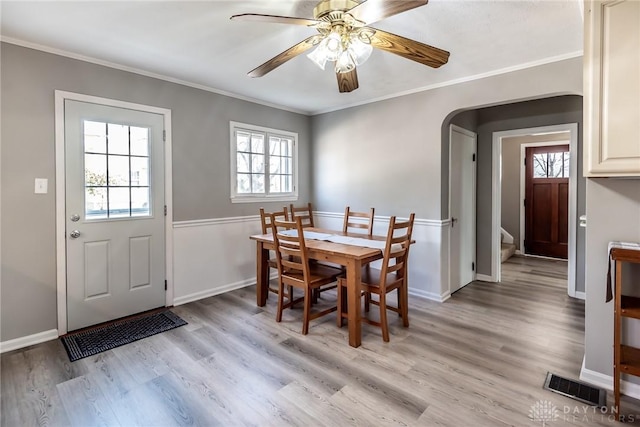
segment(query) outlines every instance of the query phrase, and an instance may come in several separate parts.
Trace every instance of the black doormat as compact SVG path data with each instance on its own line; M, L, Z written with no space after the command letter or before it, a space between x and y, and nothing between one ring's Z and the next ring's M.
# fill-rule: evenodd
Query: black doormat
M187 322L168 310L132 318L126 319L93 329L70 334L60 337L71 362L109 350L153 335L185 325Z
M543 388L563 395L590 405L602 407L606 406L606 391L603 389L594 387L585 383L564 378L548 372Z

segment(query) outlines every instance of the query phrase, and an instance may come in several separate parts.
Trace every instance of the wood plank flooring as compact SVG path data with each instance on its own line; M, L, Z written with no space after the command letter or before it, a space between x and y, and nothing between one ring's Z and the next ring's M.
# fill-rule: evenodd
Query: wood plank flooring
M530 419L533 405L548 401L557 409L542 416L557 416L545 425L613 425L612 419L577 402L541 388L548 371L577 380L584 352L584 303L566 296L566 262L511 257L503 266L503 282L499 284L475 282L455 293L449 301L441 304L410 296L410 328L403 328L399 317L391 316L391 343L383 343L379 329L363 324L363 344L358 350L348 346L347 327L336 328L334 313L312 322L308 336L300 335L302 309L286 310L282 324L275 323L275 299L272 294L264 308L255 306L255 289L251 287L177 307L172 310L190 324L71 364L59 339L1 355L1 426L171 426L175 425L230 426L377 426L381 425L434 426L541 426L543 418ZM640 422L640 406L636 400L623 397L623 412ZM321 304L334 303L335 295L323 295Z

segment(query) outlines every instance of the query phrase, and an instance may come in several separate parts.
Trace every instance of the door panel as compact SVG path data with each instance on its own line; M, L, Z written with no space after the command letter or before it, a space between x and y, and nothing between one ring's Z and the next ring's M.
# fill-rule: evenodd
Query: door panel
M67 262L67 315L69 331L115 319L165 305L164 167L163 116L146 112L66 100L65 105L65 159Z
M525 200L525 253L530 254L566 259L568 250L568 221L569 155L569 145L560 145L558 146L528 147L526 151L525 184L526 193Z
M450 134L450 214L451 218L450 241L450 293L455 292L475 279L475 273L474 269L476 252L476 167L475 161L476 149L476 133L452 126Z

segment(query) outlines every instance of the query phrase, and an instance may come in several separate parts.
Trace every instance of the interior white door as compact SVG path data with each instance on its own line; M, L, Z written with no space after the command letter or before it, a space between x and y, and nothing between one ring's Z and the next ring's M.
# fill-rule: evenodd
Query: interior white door
M451 220L450 237L450 293L455 292L475 279L476 237L476 145L477 137L475 133L453 125L450 128L450 182L449 207Z
M65 100L65 143L67 311L68 330L74 330L165 305L164 168L163 115L70 100Z

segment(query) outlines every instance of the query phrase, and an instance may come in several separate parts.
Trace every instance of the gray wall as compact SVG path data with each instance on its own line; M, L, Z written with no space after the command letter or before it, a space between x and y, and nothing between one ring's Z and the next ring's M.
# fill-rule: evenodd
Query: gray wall
M524 166L521 160L521 148L523 144L559 141L558 144L569 143L569 132L561 132L561 133L545 135L534 135L516 136L502 139L502 150L501 154L502 164L501 203L501 227L514 237L514 243L517 249L524 251L520 246L520 220L522 203L521 200L522 195L520 191L521 169ZM574 161L581 163L581 157ZM579 179L584 180L580 175Z
M610 241L640 242L640 179L587 179L587 189L586 268L585 342L585 369L612 376L613 366L613 301L606 303L605 298L607 266L607 248ZM622 342L640 347L640 322L634 319L627 319L623 324L626 330ZM637 296L640 283L640 271L636 268L636 275L632 276L625 272L625 282L623 287L627 293L626 285L634 285ZM640 383L640 378L629 376L631 382Z
M582 94L582 62L581 57L422 92L312 117L313 197L316 207L321 211L342 212L345 205L365 207L374 206L380 215L404 215L410 211L415 212L418 218L431 219L443 219L447 217L448 183L448 148L443 148L443 124L453 113L485 106L568 93ZM473 125L475 118L469 115L463 122ZM543 111L535 111L535 115L544 115ZM527 117L527 113L520 111L521 116ZM507 115L503 120L507 121L511 116Z
M231 204L230 199L230 159L229 120L299 132L299 192L301 201L310 200L310 117L264 106L181 85L13 45L2 42L0 64L2 100L0 113L2 146L1 183L2 205L1 222L2 248L0 341L4 341L57 328L56 302L55 193L54 125L54 90L58 89L171 109L173 130L173 212L175 221L250 215L257 215L259 204ZM35 177L49 178L49 194L33 195ZM279 208L283 203L274 203L268 208Z

